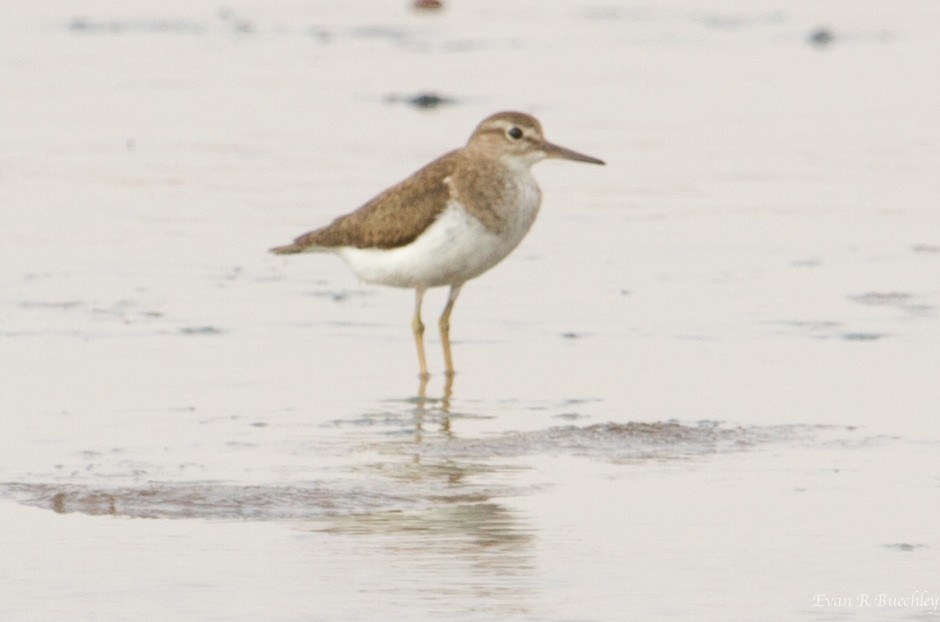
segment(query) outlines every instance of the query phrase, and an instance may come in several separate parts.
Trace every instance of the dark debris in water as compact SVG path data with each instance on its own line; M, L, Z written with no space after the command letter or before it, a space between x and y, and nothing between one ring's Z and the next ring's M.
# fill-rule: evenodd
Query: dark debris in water
M692 424L668 421L660 422L603 423L584 426L569 425L552 427L542 430L508 433L490 438L472 439L452 439L423 445L422 450L425 454L452 457L470 457L478 459L492 456L510 457L535 453L565 453L620 462L654 459L679 459L723 452L744 450L763 443L787 440L809 436L816 427L798 426L730 427L714 421L704 421Z
M782 11L774 11L766 12L756 11L718 12L712 11L693 15L694 20L710 27L725 29L734 29L756 27L779 24L785 22L788 15Z
M26 309L43 309L66 310L82 307L84 303L78 300L50 301L30 301L26 300L18 303L21 308Z
M359 298L373 295L373 292L367 290L333 289L320 289L322 290L311 291L304 294L310 296L320 298L328 298L336 302L343 302L355 297Z
M881 339L888 336L887 334L873 333L854 332L852 333L845 333L842 335L842 339L850 341L864 342L880 340Z
M890 292L868 292L861 294L850 296L850 300L859 304L871 306L895 306L904 305L910 302L913 297L910 293L892 291Z
M90 19L77 15L68 22L68 30L75 32L93 34L122 34L130 32L157 33L174 33L201 34L205 32L205 27L201 24L193 22L178 20L163 19L128 21L114 21Z
M194 21L175 19L156 18L152 19L120 20L97 19L79 15L70 19L66 26L69 31L86 35L115 35L143 33L147 34L204 35L214 30L213 25L221 25L226 30L242 35L253 34L257 29L252 21L237 14L230 8L220 8L216 14L217 20L214 24L210 21Z
M846 326L839 322L825 321L785 321L776 323L783 328L781 332L800 335L816 339L839 339L854 342L872 342L891 337L892 333L884 332L854 331L846 330ZM912 307L911 309L922 315L931 314L932 308ZM905 312L910 310L904 307Z
M310 519L375 511L414 509L418 504L417 500L359 488L335 488L324 485L285 485L277 486L224 484L208 482L186 483L152 483L139 486L103 487L75 484L37 483L16 483L0 484L0 495L12 497L27 505L50 509L58 513L82 513L92 515L115 515L142 518L198 518L266 520Z
M444 8L442 0L415 0L412 5L413 9L419 12L434 12L439 11Z
M185 335L216 335L224 333L222 329L212 326L187 326L181 328L180 332Z
M825 47L834 42L835 40L835 36L830 29L824 28L817 28L808 34L808 40L811 45L818 47Z
M894 549L900 551L908 552L920 549L928 548L927 545L921 544L915 544L903 542L901 543L895 543L882 545L886 548Z
M404 96L393 94L386 96L385 102L391 104L400 103L404 103L413 107L426 110L438 108L447 105L456 103L456 99L431 92L422 92L416 94Z
M934 314L935 306L931 303L926 301L920 296L908 292L892 291L872 291L850 296L849 300L855 303L867 306L894 308L913 316L921 316Z

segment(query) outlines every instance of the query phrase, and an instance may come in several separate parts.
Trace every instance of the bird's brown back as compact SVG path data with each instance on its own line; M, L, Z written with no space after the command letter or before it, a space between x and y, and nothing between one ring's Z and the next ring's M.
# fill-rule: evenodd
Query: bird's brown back
M271 250L280 254L302 252L316 247L325 248L348 246L359 248L371 248L386 249L399 247L410 243L434 221L446 205L450 197L450 189L444 180L455 170L458 151L446 154L380 194L352 213L337 218L329 225L302 235L294 240L292 244Z

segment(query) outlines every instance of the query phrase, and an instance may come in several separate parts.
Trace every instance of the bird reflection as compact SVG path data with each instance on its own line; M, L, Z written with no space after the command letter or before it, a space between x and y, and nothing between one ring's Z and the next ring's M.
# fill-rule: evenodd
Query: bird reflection
M402 507L391 507L333 517L325 530L337 534L382 534L390 552L399 560L418 568L432 567L439 573L442 563L453 573L470 564L474 596L484 594L497 599L510 599L516 607L525 608L525 602L531 595L527 587L534 568L532 549L534 538L532 530L516 512L496 500L508 494L508 489L495 485L488 477L506 467L490 463L485 456L467 458L447 454L447 448L461 439L452 429L453 420L460 421L462 413L454 414L454 374L446 374L441 395L435 395L426 376L420 376L416 395L410 399L413 435L408 443L395 436L388 438L386 459L370 472L381 474L388 487L400 501ZM443 598L461 598L465 586L457 585L438 587Z
M415 444L423 443L425 433L424 424L434 403L439 402L440 426L440 432L444 437L449 439L453 437L451 426L451 403L453 392L455 374L446 374L442 398L438 400L428 397L427 392L430 376L419 374L419 380L414 417L415 425ZM415 455L416 462L420 462L420 455Z

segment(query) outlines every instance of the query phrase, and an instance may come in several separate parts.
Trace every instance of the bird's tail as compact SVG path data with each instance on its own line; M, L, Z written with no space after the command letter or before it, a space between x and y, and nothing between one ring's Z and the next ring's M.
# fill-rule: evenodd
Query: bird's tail
M293 243L288 245L271 248L269 252L276 254L294 254L303 252L306 248L296 243Z

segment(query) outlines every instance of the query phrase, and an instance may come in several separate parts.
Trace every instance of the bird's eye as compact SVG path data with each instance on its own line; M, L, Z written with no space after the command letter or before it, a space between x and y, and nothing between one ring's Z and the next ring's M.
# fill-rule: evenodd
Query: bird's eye
M507 135L514 140L517 140L523 137L523 133L521 129L515 126L513 126L507 131Z

